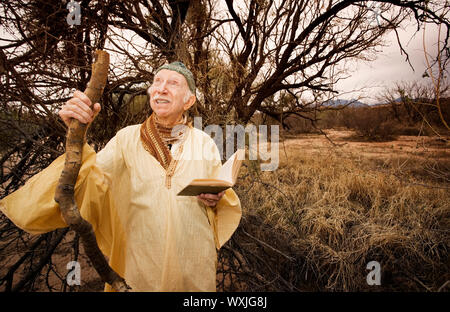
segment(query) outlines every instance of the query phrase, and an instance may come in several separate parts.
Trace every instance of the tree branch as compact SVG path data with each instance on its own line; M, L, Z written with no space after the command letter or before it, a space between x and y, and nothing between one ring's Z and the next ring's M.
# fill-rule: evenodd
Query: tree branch
M92 225L81 217L80 213L74 198L74 191L76 182L81 165L81 161L82 151L87 125L80 123L77 119L72 119L69 127L66 144L66 157L64 167L57 188L55 195L55 200L60 206L61 213L66 223L79 234L84 245L86 253L91 261L94 267L104 282L110 284L116 291L128 291L129 287L123 278L118 275L109 265L98 246ZM93 104L99 101L106 83L109 64L109 54L103 51L97 51L97 59L92 68L92 75L85 92Z

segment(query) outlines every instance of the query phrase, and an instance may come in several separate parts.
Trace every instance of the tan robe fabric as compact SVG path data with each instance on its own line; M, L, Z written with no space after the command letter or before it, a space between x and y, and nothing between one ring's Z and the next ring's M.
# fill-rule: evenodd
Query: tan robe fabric
M82 216L93 225L100 248L109 259L110 264L127 282L136 291L216 291L216 248L220 248L231 236L238 226L241 216L240 200L232 189L227 190L215 209L207 208L194 197L175 196L178 192L194 178L206 178L216 176L221 165L219 152L214 142L206 133L194 128L190 129L169 190L165 186L165 171L155 158L144 149L139 138L139 124L122 129L97 155L87 143L83 148L83 164L77 181L75 195ZM64 154L47 168L28 180L24 186L0 201L0 210L19 227L31 233L40 234L66 226L60 215L59 209L53 198L57 182L64 164ZM180 147L173 146L172 151ZM110 290L109 284L104 290Z

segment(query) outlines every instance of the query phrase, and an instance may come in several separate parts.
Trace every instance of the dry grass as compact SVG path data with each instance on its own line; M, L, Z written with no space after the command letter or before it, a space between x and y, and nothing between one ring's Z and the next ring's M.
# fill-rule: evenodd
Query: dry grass
M446 291L450 289L450 261L449 257L450 243L450 165L449 144L430 138L400 137L397 141L372 143L350 141L346 139L352 133L341 131L329 131L328 135L339 147L334 147L325 137L318 135L307 135L286 140L280 151L281 162L277 171L260 173L257 162L246 162L236 188L244 210L242 222L230 241L219 251L219 264L217 278L219 291ZM76 291L102 291L104 287L87 261L81 248L79 258L83 261L82 284ZM72 258L69 240L63 242L52 259L63 278L67 272L66 264ZM381 286L370 286L366 284L367 263L374 260L381 264ZM38 280L34 289L46 291L46 281ZM8 257L0 257L4 274L9 262Z
M370 147L366 145L364 154L346 147L329 149L317 144L309 149L297 141L286 144L280 153L281 161L279 168L274 172L259 172L253 169L255 164L248 163L236 189L240 197L244 211L244 217L240 227L227 247L221 253L221 262L225 267L219 267L219 285L222 290L316 291L450 291L448 286L441 287L450 279L450 201L449 160L425 155L402 154L389 152L370 154ZM381 286L369 286L365 280L369 271L365 266L373 259L381 264Z

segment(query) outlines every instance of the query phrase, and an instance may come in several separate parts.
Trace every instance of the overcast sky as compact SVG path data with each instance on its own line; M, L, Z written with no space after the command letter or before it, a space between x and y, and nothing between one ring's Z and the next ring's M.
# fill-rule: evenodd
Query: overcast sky
M375 97L382 91L400 81L431 81L430 78L421 78L426 69L426 62L423 47L423 29L416 33L417 25L411 23L398 32L403 46L409 55L411 63L414 67L414 71L406 61L406 56L401 54L396 38L395 33L391 32L386 38L387 47L379 47L383 51L378 53L376 60L369 62L359 62L353 65L356 68L349 73L350 77L348 79L338 82L337 87L341 92L347 92L364 88L363 91L343 95L338 98L349 99L356 98L360 95L366 97L361 101L370 104L379 102ZM437 49L437 44L438 30L437 26L427 25L426 32L427 52L435 57ZM443 27L441 31L443 33L447 30Z
M345 66L350 69L348 74L350 77L337 83L335 88L341 93L337 98L346 99L352 99L362 97L361 101L369 104L378 103L377 96L397 82L405 81L410 82L414 81L431 82L431 78L421 78L426 69L426 63L423 48L423 29L416 33L417 27L416 23L411 22L398 31L403 46L409 55L414 71L406 60L406 56L401 54L394 32L389 33L385 39L386 46L377 48L382 51L376 54L376 59L370 62L356 61L347 63ZM427 52L433 56L436 56L437 46L437 26L433 25L427 25L426 31ZM10 38L10 35L5 33L4 29L0 28L0 37ZM441 39L444 37L446 29L442 27ZM354 90L361 90L363 91L350 92Z

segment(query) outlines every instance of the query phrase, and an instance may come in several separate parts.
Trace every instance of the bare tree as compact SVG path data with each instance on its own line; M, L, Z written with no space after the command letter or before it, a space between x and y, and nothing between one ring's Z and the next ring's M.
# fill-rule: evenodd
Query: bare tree
M380 102L387 103L391 112L392 116L396 119L398 123L410 127L416 127L418 131L425 127L432 132L440 136L438 131L446 125L441 120L445 121L450 119L449 102L449 93L450 87L446 80L441 79L439 89L439 94L436 94L436 90L435 86L432 82L428 81L421 82L417 81L413 82L397 82L394 87L388 89L379 96Z
M259 110L280 120L291 114L315 119L314 114L329 99L336 95L335 83L345 77L345 70L339 69L337 65L358 58L371 59L386 33L396 30L407 17L412 17L417 21L418 29L425 23L441 24L444 41L441 46L442 56L448 56L449 22L445 4L437 0L382 0L369 2L378 6L377 16L368 1L346 0L249 0L245 1L181 0L81 1L81 25L69 26L66 21L68 1L50 0L6 0L0 2L0 107L0 159L2 166L0 173L0 197L4 197L21 186L31 176L49 165L63 150L66 129L55 113L75 89L83 90L90 78L90 67L95 49L106 49L112 56L111 72L101 100L102 110L88 132L88 141L98 151L121 128L130 124L143 122L149 112L145 90L152 77L152 71L166 61L181 60L193 69L198 89L197 113L204 117L207 123L225 124L231 122L247 123ZM0 253L10 248L14 241L23 240L22 255L0 281L9 290L32 289L39 272L52 271L51 256L43 255L43 266L32 266L33 253L27 253L41 247L33 239L13 226L6 218L2 217L0 225ZM22 275L22 279L14 283L11 275L16 275L20 268L30 268L33 273ZM51 235L50 247L64 239L57 234ZM443 57L440 64L446 65L449 58Z
M2 151L0 157L2 163L0 197L3 197L21 186L27 179L47 166L58 156L62 154L66 130L56 113L62 103L67 100L75 89L84 89L89 78L94 49L105 49L108 36L114 37L114 31L115 13L124 4L113 1L81 1L82 22L80 26L69 27L66 20L68 12L66 8L67 1L36 1L3 1L0 5L0 25L3 34L0 43L0 103L2 110L0 121ZM103 109L97 121L91 127L88 141L98 150L123 126L144 120L146 109L140 115L132 114L129 109L130 94L135 96L146 92L140 88L136 91L135 85L146 83L150 78L149 71L140 71L138 66L128 71L125 76L117 71L130 69L119 62L109 78L102 100ZM6 218L2 217L2 229L9 232L0 245L0 253L10 254L14 251L22 256L15 262L14 257L4 261L13 265L0 279L0 286L7 290L31 290L48 267L48 272L56 272L51 260L54 249L64 238L67 231L61 232L55 242L50 242L53 250L49 255L45 254L37 266L33 265L34 257L40 257L38 249L42 248L40 244L32 244L33 238L14 227ZM170 38L180 26L187 11L186 3L182 1L170 1L164 9L173 10L173 14L154 15L154 20L161 22L165 19L170 27L165 29L165 33L151 34L156 41L151 43L167 41L167 49L159 49L166 58L170 59L170 50L177 38ZM17 238L24 241L24 245L13 245ZM78 254L78 243L74 248L74 254ZM159 2L155 1L150 7L156 7ZM13 280L13 275L20 276L19 280ZM119 57L124 50L117 49ZM112 37L108 42L113 46ZM65 286L63 277L60 284ZM133 57L128 57L128 61L133 61ZM48 289L52 290L53 286L49 284ZM156 64L163 62L162 58Z
M376 17L366 1L247 1L243 3L227 0L225 13L220 14L213 28L217 27L207 45L201 45L205 51L203 55L216 55L222 58L221 67L225 63L224 72L227 77L227 92L218 98L210 99L207 95L212 94L206 85L202 93L206 95L202 104L206 107L223 104L223 111L235 110L237 119L246 123L257 110L269 113L285 114L302 112L317 108L336 92L334 86L337 81L342 78L345 71L338 71L336 65L354 58L370 59L375 52L375 48L381 44L383 36L390 31L395 31L402 21L413 13L419 25L425 22L443 23L448 32L449 23L445 16L438 16L430 7L438 11L444 9L437 2L428 5L423 1L383 1L375 2L380 9ZM201 62L198 58L191 63L204 65L201 77L206 77L215 67L205 59ZM293 94L293 101L287 102L280 108L277 101L286 94ZM200 46L196 45L194 50L190 55L198 56Z

